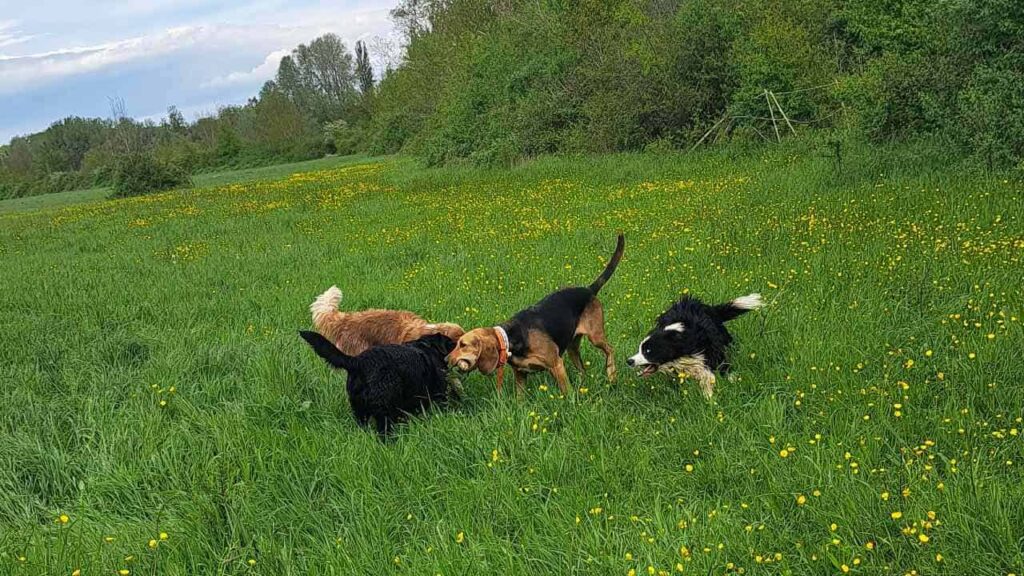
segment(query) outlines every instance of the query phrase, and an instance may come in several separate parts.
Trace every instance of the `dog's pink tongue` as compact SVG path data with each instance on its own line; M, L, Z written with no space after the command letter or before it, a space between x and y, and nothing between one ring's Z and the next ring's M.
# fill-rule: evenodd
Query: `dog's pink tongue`
M640 377L647 377L656 372L658 366L652 365L648 365L641 371Z

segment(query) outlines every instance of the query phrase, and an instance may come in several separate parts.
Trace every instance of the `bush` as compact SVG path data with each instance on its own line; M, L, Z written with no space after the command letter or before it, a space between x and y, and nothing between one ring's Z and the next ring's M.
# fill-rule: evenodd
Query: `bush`
M147 154L133 154L123 158L119 161L115 170L113 187L114 191L111 197L116 198L131 197L175 188L192 186L189 175L182 169L159 161Z
M344 120L334 120L336 121L326 123L323 128L324 132L324 142L328 150L331 150L338 155L348 155L355 154L363 143L363 134L359 129L352 127L349 123Z

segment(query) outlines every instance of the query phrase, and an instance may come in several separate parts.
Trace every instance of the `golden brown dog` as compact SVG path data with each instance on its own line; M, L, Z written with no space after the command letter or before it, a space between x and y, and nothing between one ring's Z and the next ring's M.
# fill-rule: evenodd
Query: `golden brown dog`
M615 377L614 351L605 338L603 307L597 296L600 289L611 277L621 259L624 248L624 238L620 232L615 252L602 273L590 286L563 289L550 294L533 306L517 313L507 322L492 328L477 328L464 334L448 357L448 363L464 373L476 369L487 375L498 372L497 388L500 392L502 385L503 367L506 362L513 367L517 391L522 392L527 373L544 370L552 373L562 393L566 393L568 381L562 357L565 352L581 372L585 369L579 353L580 340L585 337L605 354L607 375L610 381Z
M373 309L355 312L343 312L337 309L343 296L338 286L333 286L316 298L310 306L314 327L346 355L357 356L370 348L378 346L407 343L432 334L443 334L455 342L466 332L459 325L451 323L429 323L414 313L407 311Z

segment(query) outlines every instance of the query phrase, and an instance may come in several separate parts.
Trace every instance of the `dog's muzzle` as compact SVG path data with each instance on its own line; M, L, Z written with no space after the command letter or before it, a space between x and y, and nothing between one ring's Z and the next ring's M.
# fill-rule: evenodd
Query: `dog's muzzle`
M638 369L638 376L642 378L649 376L658 371L659 366L649 362L639 354L629 358L626 361L627 366Z
M450 367L454 368L463 373L471 371L474 365L474 361L466 358L460 358L456 359L449 359L448 363Z

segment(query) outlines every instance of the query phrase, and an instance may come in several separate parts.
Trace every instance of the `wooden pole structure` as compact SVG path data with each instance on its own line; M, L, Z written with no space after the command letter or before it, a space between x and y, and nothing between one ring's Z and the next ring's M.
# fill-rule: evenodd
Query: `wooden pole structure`
M768 105L769 110L774 129L778 142L781 142L781 136L778 127L769 93L766 88L764 91L764 96Z
M707 138L722 122L728 118L728 112L726 112L702 137L699 141L692 146L690 150L691 152L704 142Z
M790 129L793 135L797 135L796 134L795 130L784 110L779 103L776 96L773 92L769 92L771 98L774 102L776 107L778 108L786 123Z

